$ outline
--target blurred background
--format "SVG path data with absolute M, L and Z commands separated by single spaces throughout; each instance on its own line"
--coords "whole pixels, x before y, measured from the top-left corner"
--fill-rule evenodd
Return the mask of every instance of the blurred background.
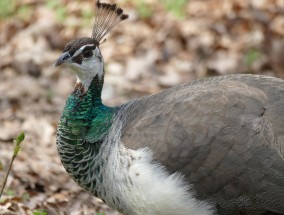
M 27 134 L 21 151 L 15 162 L 2 199 L 0 201 L 0 214 L 30 214 L 34 215 L 57 214 L 75 215 L 116 214 L 109 209 L 99 200 L 92 197 L 86 192 L 82 190 L 70 179 L 60 163 L 56 149 L 55 140 L 56 126 L 67 97 L 72 90 L 76 79 L 67 67 L 54 68 L 52 64 L 57 58 L 68 41 L 76 37 L 91 35 L 94 15 L 95 0 L 0 0 L 0 185 L 8 167 L 13 147 L 12 141 L 21 130 Z M 117 105 L 130 99 L 158 92 L 166 88 L 208 76 L 238 73 L 253 73 L 280 77 L 284 78 L 284 0 L 278 0 L 131 0 L 108 0 L 109 3 L 117 3 L 130 17 L 106 36 L 107 40 L 101 47 L 106 65 L 106 73 L 103 100 L 108 105 Z

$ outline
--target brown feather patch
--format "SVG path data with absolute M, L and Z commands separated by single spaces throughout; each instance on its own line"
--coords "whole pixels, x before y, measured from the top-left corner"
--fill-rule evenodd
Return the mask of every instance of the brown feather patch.
M 73 56 L 75 52 L 81 48 L 83 46 L 89 44 L 95 44 L 93 45 L 98 46 L 98 43 L 94 40 L 92 38 L 86 37 L 82 37 L 80 38 L 76 38 L 70 41 L 64 48 L 63 52 L 67 52 L 68 51 L 71 56 Z

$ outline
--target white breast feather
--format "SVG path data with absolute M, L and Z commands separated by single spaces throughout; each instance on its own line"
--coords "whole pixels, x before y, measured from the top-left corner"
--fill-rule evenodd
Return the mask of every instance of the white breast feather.
M 127 149 L 120 144 L 119 154 L 109 157 L 109 169 L 107 172 L 111 171 L 109 182 L 113 184 L 112 190 L 116 196 L 120 196 L 120 201 L 122 202 L 123 208 L 126 208 L 125 215 L 206 215 L 213 214 L 212 207 L 207 203 L 196 200 L 190 192 L 188 186 L 184 183 L 180 174 L 174 174 L 170 175 L 159 165 L 152 162 L 152 154 L 148 149 L 133 150 Z M 119 160 L 132 157 L 132 161 L 130 166 L 120 164 L 125 163 L 127 162 L 117 163 Z M 128 181 L 127 177 L 131 179 L 132 183 L 124 183 Z
M 150 150 L 146 148 L 137 150 L 126 149 L 120 140 L 124 111 L 121 111 L 114 122 L 109 134 L 104 143 L 105 150 L 111 152 L 102 160 L 107 160 L 104 167 L 103 179 L 103 186 L 105 190 L 105 194 L 104 199 L 108 205 L 120 211 L 125 215 L 210 215 L 214 213 L 214 208 L 207 202 L 201 202 L 194 198 L 193 191 L 191 191 L 189 185 L 184 182 L 182 176 L 177 173 L 171 175 L 166 172 L 161 165 L 153 162 L 153 156 Z M 102 156 L 106 155 L 102 152 Z M 119 198 L 119 201 L 114 200 Z

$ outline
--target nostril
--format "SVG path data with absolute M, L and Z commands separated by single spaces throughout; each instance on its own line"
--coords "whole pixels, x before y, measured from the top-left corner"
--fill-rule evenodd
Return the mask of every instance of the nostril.
M 71 57 L 69 53 L 68 52 L 64 52 L 57 60 L 54 64 L 54 66 L 58 66 L 67 62 L 68 62 L 68 61 Z
M 66 61 L 70 58 L 70 54 L 68 53 L 64 53 L 61 57 L 61 61 Z

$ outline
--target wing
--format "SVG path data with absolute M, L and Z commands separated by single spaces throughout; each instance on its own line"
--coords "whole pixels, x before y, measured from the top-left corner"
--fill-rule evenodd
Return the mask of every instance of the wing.
M 235 210 L 259 210 L 284 213 L 284 163 L 283 159 L 284 137 L 284 82 L 280 79 L 249 75 L 236 75 L 207 79 L 167 90 L 153 96 L 143 98 L 139 100 L 127 110 L 127 120 L 124 125 L 121 140 L 127 148 L 136 149 L 148 147 L 152 150 L 155 160 L 165 166 L 170 173 L 179 172 L 183 174 L 190 184 L 193 184 L 198 199 L 209 199 L 222 208 L 227 208 L 229 214 Z

